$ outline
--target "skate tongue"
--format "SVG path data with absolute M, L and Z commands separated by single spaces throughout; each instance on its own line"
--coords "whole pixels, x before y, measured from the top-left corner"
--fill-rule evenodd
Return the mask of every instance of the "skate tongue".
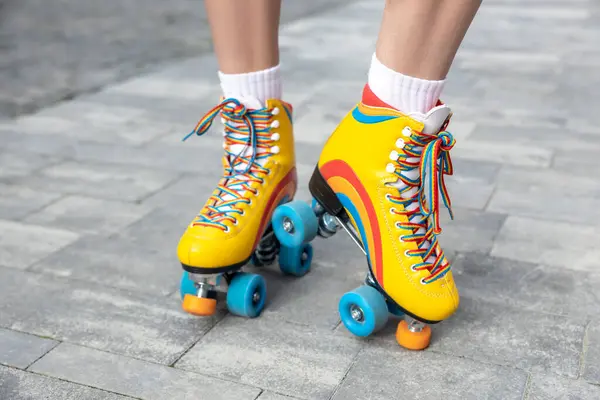
M 426 114 L 416 113 L 410 113 L 409 116 L 414 119 L 420 122 L 424 123 L 423 133 L 428 134 L 437 134 L 449 115 L 451 111 L 449 107 L 445 105 L 441 105 L 436 107 L 431 110 Z
M 253 109 L 255 110 L 264 108 L 266 106 L 259 99 L 251 96 L 237 96 L 236 99 L 237 100 L 241 103 L 248 109 Z

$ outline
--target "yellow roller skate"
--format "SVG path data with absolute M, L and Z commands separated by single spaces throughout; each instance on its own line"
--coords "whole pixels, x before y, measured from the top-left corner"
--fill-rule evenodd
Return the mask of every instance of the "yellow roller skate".
M 347 231 L 367 257 L 369 269 L 365 285 L 343 295 L 339 304 L 340 317 L 347 329 L 357 336 L 368 336 L 382 328 L 386 324 L 389 313 L 407 316 L 399 324 L 396 336 L 400 345 L 406 348 L 418 350 L 429 346 L 431 331 L 428 325 L 444 320 L 454 313 L 459 304 L 459 295 L 450 270 L 450 265 L 438 243 L 440 197 L 450 212 L 450 201 L 444 185 L 444 174 L 453 174 L 449 153 L 454 143 L 452 135 L 445 130 L 451 115 L 449 108 L 441 103 L 425 115 L 405 115 L 380 101 L 366 85 L 362 101 L 345 118 L 327 141 L 310 182 L 310 190 L 317 203 L 315 208 L 319 218 L 322 236 L 331 235 L 339 226 Z
M 227 307 L 232 314 L 254 318 L 261 313 L 265 304 L 266 286 L 264 279 L 261 275 L 239 271 L 251 260 L 256 266 L 270 264 L 279 256 L 280 267 L 284 273 L 301 276 L 308 272 L 312 258 L 312 249 L 308 242 L 317 235 L 317 220 L 308 204 L 295 206 L 305 218 L 297 223 L 306 229 L 290 243 L 281 244 L 274 235 L 271 219 L 276 209 L 285 210 L 285 204 L 293 199 L 297 186 L 291 105 L 278 100 L 268 100 L 264 105 L 254 99 L 235 100 L 230 98 L 224 100 L 201 119 L 195 128 L 184 140 L 195 134 L 201 136 L 207 132 L 216 116 L 220 114 L 224 125 L 224 145 L 225 153 L 223 159 L 224 174 L 213 193 L 199 213 L 189 225 L 180 240 L 177 251 L 184 270 L 180 289 L 184 310 L 194 315 L 207 316 L 216 312 L 217 292 L 226 292 Z

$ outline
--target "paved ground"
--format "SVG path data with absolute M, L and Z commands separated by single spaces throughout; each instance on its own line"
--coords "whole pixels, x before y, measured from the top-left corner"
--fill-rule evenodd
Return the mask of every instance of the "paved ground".
M 198 319 L 180 312 L 177 289 L 180 272 L 174 252 L 180 234 L 216 182 L 220 142 L 217 134 L 183 143 L 179 140 L 218 96 L 212 56 L 175 63 L 169 68 L 0 124 L 0 364 L 0 399 L 230 399 L 234 400 L 333 399 L 600 399 L 600 267 L 600 183 L 596 172 L 600 166 L 600 103 L 595 95 L 600 81 L 599 8 L 597 1 L 486 1 L 455 64 L 445 99 L 454 108 L 456 117 L 450 129 L 459 141 L 452 154 L 457 172 L 451 183 L 457 221 L 444 223 L 443 243 L 452 255 L 456 279 L 463 298 L 458 314 L 434 327 L 434 340 L 427 352 L 413 353 L 398 348 L 393 337 L 393 326 L 369 340 L 354 339 L 339 323 L 336 307 L 341 294 L 362 282 L 365 262 L 346 236 L 315 242 L 314 270 L 301 280 L 282 277 L 274 266 L 263 271 L 269 286 L 269 303 L 261 319 L 247 320 L 220 313 L 212 319 Z M 326 135 L 360 95 L 380 15 L 380 2 L 365 1 L 291 23 L 282 30 L 287 98 L 296 105 L 300 178 L 306 183 Z M 300 197 L 308 199 L 305 187 Z
M 0 0 L 0 74 L 3 78 L 0 82 L 0 116 L 12 116 L 28 113 L 58 101 L 72 98 L 83 92 L 92 92 L 112 82 L 125 79 L 186 57 L 196 56 L 211 49 L 209 30 L 201 0 L 133 0 L 119 1 L 73 0 Z M 341 0 L 285 0 L 282 18 L 284 23 L 331 8 L 345 2 Z

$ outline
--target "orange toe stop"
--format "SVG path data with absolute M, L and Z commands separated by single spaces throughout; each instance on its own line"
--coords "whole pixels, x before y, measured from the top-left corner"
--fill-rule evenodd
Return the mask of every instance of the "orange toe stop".
M 216 299 L 208 298 L 201 298 L 190 294 L 186 294 L 183 300 L 182 307 L 184 311 L 193 315 L 200 316 L 210 316 L 214 314 L 216 310 L 217 303 Z
M 428 347 L 430 342 L 431 336 L 431 328 L 426 324 L 420 332 L 414 332 L 410 330 L 408 325 L 406 321 L 402 320 L 398 325 L 396 333 L 396 338 L 399 345 L 407 349 L 412 350 L 422 350 Z

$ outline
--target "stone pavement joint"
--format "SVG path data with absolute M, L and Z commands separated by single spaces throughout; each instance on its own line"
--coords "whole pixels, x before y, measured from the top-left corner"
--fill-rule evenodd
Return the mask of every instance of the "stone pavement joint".
M 340 322 L 337 306 L 340 296 L 363 282 L 366 267 L 362 254 L 345 234 L 314 242 L 313 270 L 301 279 L 281 275 L 276 265 L 260 269 L 269 289 L 265 312 L 256 320 L 237 318 L 221 307 L 213 318 L 201 319 L 182 312 L 178 290 L 181 273 L 174 250 L 182 231 L 213 189 L 220 175 L 221 137 L 216 131 L 182 144 L 181 139 L 218 99 L 217 64 L 212 54 L 176 61 L 192 49 L 207 49 L 207 36 L 191 34 L 179 48 L 183 33 L 170 28 L 138 39 L 143 52 L 166 40 L 153 61 L 119 53 L 106 61 L 109 71 L 97 66 L 96 58 L 81 60 L 80 69 L 89 72 L 89 81 L 74 82 L 72 90 L 82 94 L 90 86 L 104 88 L 0 123 L 0 398 L 104 399 L 313 400 L 394 400 L 402 396 L 424 399 L 600 399 L 600 249 L 599 179 L 600 115 L 595 83 L 600 83 L 600 8 L 592 1 L 485 0 L 453 66 L 443 100 L 455 111 L 449 129 L 458 139 L 452 154 L 456 174 L 448 180 L 456 218 L 443 217 L 441 241 L 453 265 L 454 276 L 461 293 L 461 306 L 455 316 L 433 327 L 432 346 L 422 353 L 403 350 L 395 343 L 393 321 L 376 336 L 362 340 L 351 335 Z M 327 135 L 358 100 L 374 45 L 383 4 L 369 1 L 312 0 L 305 2 L 284 1 L 287 22 L 281 29 L 281 53 L 285 98 L 295 105 L 299 199 L 310 200 L 307 183 Z M 67 60 L 48 70 L 57 80 L 10 102 L 0 95 L 0 112 L 25 110 L 63 96 L 70 80 Z M 87 44 L 128 34 L 109 13 L 89 29 L 115 29 L 111 37 L 81 38 Z M 186 7 L 200 6 L 170 1 L 175 20 L 206 29 Z M 23 81 L 9 80 L 11 98 L 37 75 L 34 66 L 22 69 Z M 136 59 L 143 64 L 172 59 L 172 64 L 141 75 L 132 66 Z M 132 29 L 144 31 L 166 11 L 162 4 L 149 19 L 140 18 Z M 107 55 L 110 45 L 100 42 L 94 50 Z M 40 51 L 41 42 L 26 45 L 31 54 Z M 84 4 L 69 10 L 83 14 Z M 128 75 L 122 83 L 105 84 Z

